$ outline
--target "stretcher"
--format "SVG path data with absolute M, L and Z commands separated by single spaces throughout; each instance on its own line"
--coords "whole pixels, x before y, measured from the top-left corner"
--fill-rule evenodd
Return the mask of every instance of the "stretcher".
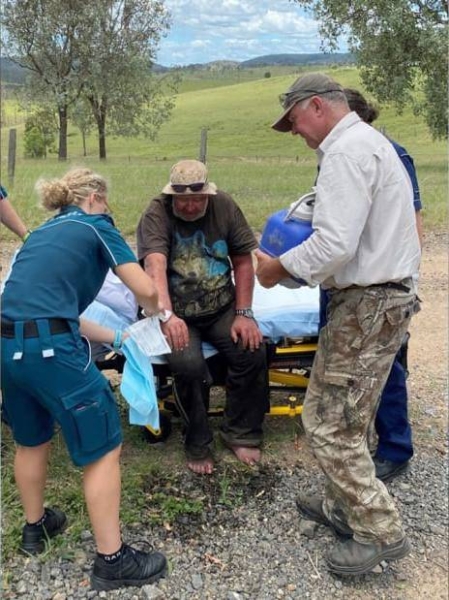
M 295 417 L 301 414 L 304 393 L 307 386 L 317 345 L 319 314 L 319 290 L 304 287 L 292 289 L 279 285 L 267 290 L 256 283 L 253 301 L 253 309 L 256 319 L 264 337 L 266 347 L 270 396 L 270 406 L 269 415 Z M 174 383 L 167 363 L 163 356 L 151 357 L 159 405 L 160 424 L 157 430 L 148 425 L 144 429 L 145 436 L 150 443 L 162 442 L 170 435 L 172 416 L 178 416 L 174 396 Z M 114 294 L 104 290 L 91 309 L 82 316 L 113 327 L 118 327 L 124 316 L 119 313 L 125 309 L 117 305 L 119 283 L 115 281 Z M 203 344 L 203 351 L 215 386 L 223 386 L 225 381 L 226 367 L 218 352 L 211 345 Z M 122 373 L 125 358 L 116 352 L 108 352 L 103 348 L 93 347 L 93 356 L 98 367 L 102 370 L 113 369 Z M 116 323 L 98 317 L 105 302 L 114 305 L 107 307 L 118 318 Z M 224 407 L 212 402 L 207 411 L 210 416 L 222 415 Z M 128 297 L 128 314 L 130 313 Z

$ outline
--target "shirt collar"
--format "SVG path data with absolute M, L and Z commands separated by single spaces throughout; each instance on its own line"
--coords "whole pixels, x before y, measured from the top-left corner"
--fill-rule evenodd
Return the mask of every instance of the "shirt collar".
M 98 214 L 94 215 L 90 215 L 83 210 L 83 209 L 76 205 L 69 205 L 61 208 L 59 213 L 54 217 L 55 219 L 63 217 L 86 216 L 103 218 L 107 221 L 112 225 L 115 226 L 113 218 L 109 215 L 105 213 Z
M 76 214 L 80 214 L 85 215 L 87 214 L 83 209 L 76 205 L 67 205 L 69 206 L 65 206 L 60 209 L 59 215 Z
M 343 132 L 359 122 L 361 122 L 361 119 L 356 112 L 352 111 L 344 116 L 333 128 L 321 143 L 316 151 L 319 159 L 328 151 L 332 144 L 341 136 Z

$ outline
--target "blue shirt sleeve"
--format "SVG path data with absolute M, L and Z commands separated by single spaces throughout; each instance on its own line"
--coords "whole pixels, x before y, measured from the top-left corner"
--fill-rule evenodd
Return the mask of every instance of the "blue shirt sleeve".
M 415 211 L 420 211 L 422 208 L 422 204 L 420 196 L 420 192 L 415 168 L 413 159 L 408 153 L 405 148 L 401 146 L 396 142 L 391 142 L 403 164 L 406 169 L 413 187 L 413 198 Z

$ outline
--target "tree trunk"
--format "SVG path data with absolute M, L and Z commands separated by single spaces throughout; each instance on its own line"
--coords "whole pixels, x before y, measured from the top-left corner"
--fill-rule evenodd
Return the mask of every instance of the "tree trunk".
M 92 107 L 93 112 L 94 116 L 97 126 L 98 135 L 99 151 L 99 156 L 100 160 L 106 160 L 106 131 L 105 133 L 106 121 L 107 103 L 104 97 L 100 101 L 94 96 L 89 96 L 88 99 Z
M 59 145 L 58 158 L 61 162 L 67 160 L 67 130 L 68 126 L 67 111 L 67 106 L 63 106 L 58 108 L 59 123 Z
M 106 160 L 106 145 L 105 124 L 105 120 L 102 114 L 97 122 L 98 128 L 99 153 L 100 160 Z
M 106 159 L 106 120 L 107 104 L 107 100 L 103 95 L 101 102 L 99 106 L 99 118 L 98 122 L 99 130 L 99 157 L 102 161 Z

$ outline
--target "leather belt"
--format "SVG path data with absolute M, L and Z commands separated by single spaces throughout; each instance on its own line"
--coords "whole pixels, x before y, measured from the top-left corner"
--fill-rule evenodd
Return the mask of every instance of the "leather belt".
M 52 334 L 59 334 L 71 332 L 70 326 L 67 320 L 59 318 L 50 318 L 48 320 L 50 332 Z M 24 322 L 24 328 L 23 332 L 24 338 L 32 338 L 39 337 L 39 335 L 36 321 L 32 320 Z M 1 321 L 1 336 L 7 338 L 15 338 L 15 323 L 11 322 Z
M 383 287 L 397 290 L 405 292 L 405 293 L 409 293 L 411 290 L 411 288 L 401 283 L 397 282 L 385 282 L 387 283 L 376 284 L 367 287 Z
M 383 288 L 393 289 L 407 293 L 411 292 L 411 287 L 406 285 L 402 282 L 412 281 L 410 279 L 406 279 L 401 282 L 386 282 L 377 284 L 373 284 L 365 286 L 352 285 L 346 288 L 342 288 L 342 290 L 336 290 L 338 291 L 356 289 Z

